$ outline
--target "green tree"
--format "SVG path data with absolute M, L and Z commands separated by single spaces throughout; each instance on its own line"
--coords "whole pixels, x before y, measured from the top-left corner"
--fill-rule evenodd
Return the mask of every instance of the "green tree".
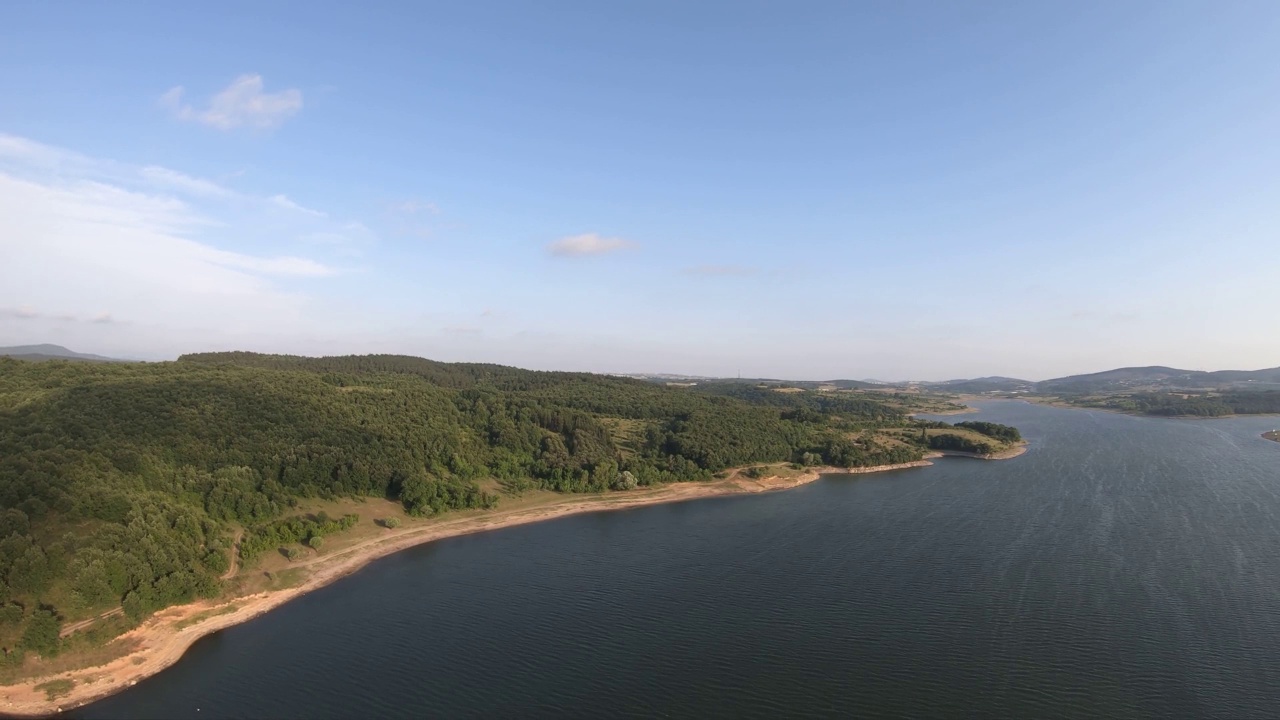
M 26 650 L 34 652 L 45 658 L 51 658 L 56 656 L 60 649 L 60 638 L 61 622 L 55 613 L 49 608 L 41 607 L 34 612 L 28 621 L 21 639 L 21 647 Z

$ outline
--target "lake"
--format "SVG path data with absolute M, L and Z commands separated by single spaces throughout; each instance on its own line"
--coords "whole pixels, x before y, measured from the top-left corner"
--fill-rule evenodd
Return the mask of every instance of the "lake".
M 947 457 L 930 467 L 874 475 L 833 476 L 794 490 L 578 516 L 432 543 L 384 559 L 261 618 L 203 639 L 175 666 L 123 693 L 71 713 L 83 718 L 352 717 L 774 717 L 778 716 L 1275 717 L 1280 711 L 1280 445 L 1258 437 L 1280 423 L 1268 417 L 1194 421 L 1155 419 L 991 401 L 973 418 L 1017 425 L 1032 444 L 1024 457 L 996 462 Z

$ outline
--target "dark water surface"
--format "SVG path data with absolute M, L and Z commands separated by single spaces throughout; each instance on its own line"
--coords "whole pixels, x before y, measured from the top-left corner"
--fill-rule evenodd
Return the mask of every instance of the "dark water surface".
M 981 418 L 1018 425 L 1033 443 L 1027 455 L 1004 463 L 948 458 L 929 468 L 866 476 L 834 476 L 789 492 L 701 501 L 576 517 L 439 542 L 400 553 L 254 621 L 203 639 L 177 665 L 126 692 L 75 712 L 84 718 L 658 716 L 679 717 L 872 716 L 1165 717 L 1280 718 L 1280 445 L 1258 437 L 1280 422 L 1273 417 L 1179 422 L 995 401 L 984 405 Z

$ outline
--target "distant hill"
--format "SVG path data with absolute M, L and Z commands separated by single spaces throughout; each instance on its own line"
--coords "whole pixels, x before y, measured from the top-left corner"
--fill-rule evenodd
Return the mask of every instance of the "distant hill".
M 1038 382 L 1035 388 L 1040 393 L 1065 394 L 1082 394 L 1142 390 L 1164 390 L 1183 389 L 1192 390 L 1215 389 L 1272 389 L 1280 386 L 1280 368 L 1275 368 L 1251 371 L 1226 370 L 1209 372 L 1186 370 L 1162 366 L 1121 368 L 1097 373 L 1070 376 Z
M 969 393 L 1008 392 L 1031 392 L 1035 386 L 1033 382 L 1019 379 L 999 376 L 990 376 L 972 379 L 961 379 L 938 382 L 921 383 L 927 388 L 946 392 Z
M 616 374 L 615 377 L 623 377 L 659 383 L 718 384 L 738 384 L 756 386 L 760 385 L 793 387 L 807 389 L 829 388 L 844 389 L 853 389 L 875 387 L 885 384 L 876 382 L 845 379 L 827 380 L 823 381 L 793 380 L 774 378 L 712 377 L 661 373 L 640 373 L 636 374 Z
M 114 362 L 118 359 L 93 354 L 81 353 L 76 352 L 62 346 L 51 344 L 37 344 L 20 346 L 0 347 L 0 356 L 7 356 L 27 360 L 43 360 L 58 359 L 99 362 Z
M 788 380 L 773 378 L 705 378 L 701 381 L 707 384 L 720 383 L 792 387 L 807 389 L 832 388 L 841 389 L 854 389 L 876 387 L 875 384 L 858 380 L 842 379 L 819 381 L 795 380 Z

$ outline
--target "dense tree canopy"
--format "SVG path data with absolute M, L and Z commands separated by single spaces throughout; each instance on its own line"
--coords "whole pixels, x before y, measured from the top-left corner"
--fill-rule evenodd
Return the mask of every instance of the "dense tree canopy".
M 1021 434 L 1016 427 L 996 423 L 981 421 L 966 421 L 964 422 L 956 423 L 956 427 L 966 428 L 1006 443 L 1016 443 L 1022 440 Z
M 1227 391 L 1198 393 L 1182 392 L 1147 392 L 1117 395 L 1100 398 L 1079 398 L 1074 400 L 1075 404 L 1159 416 L 1170 416 L 1218 417 L 1234 414 L 1263 414 L 1280 413 L 1280 391 Z
M 246 528 L 240 551 L 246 560 L 284 544 L 309 542 L 354 521 L 290 514 L 303 499 L 371 495 L 399 500 L 409 514 L 428 515 L 455 509 L 492 507 L 498 499 L 475 482 L 489 477 L 564 492 L 621 490 L 658 483 L 703 480 L 730 466 L 781 461 L 857 466 L 918 460 L 924 448 L 911 444 L 879 445 L 854 431 L 914 424 L 889 405 L 866 395 L 776 391 L 737 384 L 711 388 L 670 388 L 631 379 L 576 373 L 540 372 L 483 364 L 448 364 L 401 356 L 307 358 L 239 353 L 188 355 L 175 362 L 147 364 L 32 363 L 0 357 L 0 640 L 11 659 L 16 648 L 51 653 L 49 624 L 119 606 L 136 619 L 165 606 L 215 594 L 229 563 L 233 526 Z

